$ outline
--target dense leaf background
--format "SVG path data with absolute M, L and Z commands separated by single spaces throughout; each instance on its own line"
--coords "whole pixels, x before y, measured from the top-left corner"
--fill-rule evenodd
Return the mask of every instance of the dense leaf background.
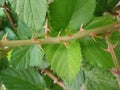
M 99 34 L 98 38 L 94 38 L 89 35 L 87 37 L 77 40 L 73 40 L 68 42 L 62 41 L 58 44 L 49 44 L 43 45 L 39 44 L 35 44 L 23 46 L 15 46 L 17 47 L 9 46 L 0 46 L 0 89 L 15 90 L 64 90 L 60 86 L 45 73 L 41 72 L 41 70 L 45 69 L 49 70 L 59 79 L 64 83 L 66 90 L 83 90 L 81 89 L 88 90 L 118 90 L 120 89 L 116 78 L 111 71 L 112 68 L 114 68 L 114 64 L 110 53 L 109 53 L 104 50 L 108 47 L 106 43 L 104 38 L 104 34 Z M 0 0 L 0 40 L 3 41 L 3 37 L 7 36 L 7 41 L 18 40 L 32 40 L 34 44 L 34 41 L 46 37 L 45 27 L 45 23 L 48 19 L 48 27 L 46 27 L 50 29 L 49 35 L 54 37 L 65 36 L 65 35 L 70 37 L 73 34 L 78 32 L 81 26 L 87 31 L 94 29 L 99 30 L 99 28 L 107 27 L 114 24 L 118 22 L 116 15 L 117 11 L 116 10 L 116 5 L 120 0 L 35 0 Z M 114 50 L 120 64 L 120 35 L 119 31 L 114 31 L 109 39 L 113 45 L 118 43 Z M 11 23 L 10 17 L 14 22 L 17 32 L 15 32 Z M 5 5 L 7 8 L 7 13 L 5 10 Z M 115 12 L 115 16 L 113 15 Z

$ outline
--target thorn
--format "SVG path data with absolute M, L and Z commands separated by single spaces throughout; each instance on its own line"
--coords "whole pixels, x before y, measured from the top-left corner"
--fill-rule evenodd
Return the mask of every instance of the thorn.
M 112 68 L 112 70 L 111 70 L 114 76 L 118 77 L 120 72 L 119 71 L 117 68 Z
M 104 38 L 101 36 L 96 35 L 96 34 L 93 33 L 89 35 L 92 37 L 93 41 L 97 42 L 96 41 L 95 38 L 102 39 Z
M 44 25 L 43 28 L 44 28 L 46 37 L 44 38 L 48 38 L 49 36 L 50 29 L 48 27 L 48 19 L 46 19 L 45 27 Z
M 40 73 L 43 74 L 45 73 L 44 69 L 41 69 Z
M 96 36 L 97 35 L 93 33 L 89 35 L 92 37 L 92 38 L 94 42 L 96 42 L 95 38 Z
M 103 39 L 103 37 L 101 36 L 96 35 L 95 37 L 99 39 Z
M 103 51 L 111 53 L 111 51 L 109 47 L 106 49 L 105 49 L 101 47 L 101 48 Z
M 73 35 L 69 33 L 68 32 L 68 37 L 71 37 Z
M 7 41 L 7 39 L 8 33 L 7 33 L 2 37 L 1 41 Z
M 55 84 L 57 81 L 55 79 L 53 83 Z
M 60 37 L 61 31 L 57 34 L 58 39 Z
M 107 52 L 107 49 L 105 49 L 101 47 L 100 47 L 103 51 Z
M 112 47 L 115 48 L 118 46 L 119 42 L 119 41 Z
M 45 52 L 43 48 L 42 49 L 42 44 L 39 44 L 40 49 L 44 52 Z
M 120 20 L 120 16 L 118 14 L 117 19 L 119 22 Z
M 68 47 L 68 42 L 64 42 L 64 45 L 67 49 Z
M 43 70 L 42 68 L 40 72 L 42 75 L 46 75 L 44 68 Z
M 80 29 L 79 31 L 82 32 L 84 31 L 83 26 L 83 24 L 81 24 Z
M 32 34 L 32 38 L 31 38 L 33 43 L 35 43 L 37 40 L 37 38 L 33 35 Z

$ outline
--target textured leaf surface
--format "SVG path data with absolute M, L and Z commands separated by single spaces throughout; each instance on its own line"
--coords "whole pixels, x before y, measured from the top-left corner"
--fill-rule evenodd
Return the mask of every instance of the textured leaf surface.
M 0 77 L 2 81 L 9 90 L 45 90 L 46 86 L 44 81 L 43 79 L 38 72 L 33 69 L 21 70 L 7 69 L 8 70 L 0 71 Z
M 45 19 L 47 8 L 47 4 L 46 0 L 36 0 L 38 1 L 32 0 L 9 0 L 13 8 L 16 12 L 18 15 L 18 17 L 22 19 L 27 25 L 33 29 L 38 30 L 43 26 Z
M 11 62 L 12 66 L 18 69 L 27 68 L 32 66 L 36 66 L 41 67 L 42 66 L 44 53 L 43 53 L 38 45 L 33 45 L 31 46 L 17 47 L 13 50 L 12 55 L 10 62 Z
M 85 78 L 84 73 L 82 70 L 80 70 L 76 77 L 73 81 L 71 85 L 70 83 L 70 85 L 65 82 L 66 84 L 66 90 L 82 90 L 80 89 L 83 83 Z
M 0 70 L 5 69 L 9 67 L 9 63 L 6 57 L 2 57 L 4 58 L 0 59 Z M 0 54 L 1 54 L 1 53 L 0 52 Z
M 114 8 L 119 1 L 120 0 L 96 0 L 97 4 L 96 5 L 95 15 L 98 16 L 102 16 L 103 13 L 107 11 L 112 11 L 113 8 L 114 10 Z
M 85 27 L 86 31 L 88 29 L 92 29 L 97 28 L 111 24 L 115 23 L 116 22 L 118 21 L 112 16 L 108 15 L 103 15 L 105 16 L 98 17 L 94 17 L 88 25 L 86 26 Z
M 107 49 L 107 45 L 104 39 L 102 39 L 94 38 L 97 40 L 95 41 L 90 37 L 88 37 L 80 40 L 82 53 L 84 57 L 84 59 L 88 61 L 90 64 L 95 65 L 102 67 L 110 67 L 110 68 L 114 66 L 113 61 L 111 55 L 107 52 L 102 49 Z M 95 18 L 84 28 L 89 30 L 90 29 L 96 28 L 96 29 L 100 27 L 109 25 L 117 21 L 112 17 L 110 16 L 105 16 L 101 17 Z
M 82 53 L 84 57 L 84 59 L 90 63 L 90 64 L 102 67 L 107 67 L 108 68 L 109 67 L 110 68 L 114 66 L 113 61 L 111 55 L 107 52 L 102 49 L 106 49 L 107 47 L 107 46 L 104 40 L 102 39 L 96 39 L 96 43 L 92 38 L 85 38 L 87 39 L 83 39 L 79 42 L 81 42 L 81 47 Z
M 31 38 L 33 32 L 34 31 L 30 29 L 32 28 L 30 28 L 21 20 L 19 20 L 17 30 L 17 34 L 18 34 L 20 39 L 27 39 Z
M 85 71 L 85 90 L 119 90 L 119 87 L 115 77 L 112 75 L 113 74 L 108 71 L 101 68 L 90 68 L 86 70 Z
M 56 45 L 58 44 L 48 45 L 45 49 L 47 57 L 48 60 L 52 68 L 56 73 L 57 71 L 58 76 L 59 76 L 68 81 L 69 82 L 70 82 L 74 79 L 78 72 L 80 68 L 82 57 L 80 47 L 78 42 L 73 41 L 72 43 L 71 41 L 68 45 L 68 48 L 67 48 L 63 45 Z
M 82 23 L 86 24 L 93 16 L 93 14 L 95 6 L 95 0 L 54 0 L 53 4 L 52 2 L 49 8 L 49 16 L 50 20 L 49 18 L 50 25 L 54 31 L 56 30 L 57 32 L 61 30 L 67 29 L 74 30 L 79 29 L 79 28 Z

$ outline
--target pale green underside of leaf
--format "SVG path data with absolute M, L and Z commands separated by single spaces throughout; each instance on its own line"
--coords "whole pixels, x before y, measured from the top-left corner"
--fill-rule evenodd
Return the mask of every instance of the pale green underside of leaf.
M 66 89 L 67 90 L 82 90 L 80 89 L 83 83 L 85 78 L 84 73 L 81 69 L 75 78 L 72 82 L 71 84 L 67 84 L 65 81 Z
M 30 46 L 17 47 L 15 48 L 14 49 L 12 53 L 12 56 L 10 61 L 13 67 L 19 69 L 31 67 L 35 66 L 40 67 L 42 67 L 44 54 L 41 50 L 39 46 L 37 45 L 32 45 Z
M 58 31 L 66 29 L 72 30 L 76 30 L 79 29 L 81 24 L 85 24 L 84 25 L 89 22 L 92 17 L 93 17 L 93 13 L 96 5 L 95 0 L 54 0 L 53 4 L 52 2 L 49 8 L 49 21 L 50 25 L 53 30 L 58 32 Z
M 50 64 L 52 69 L 56 72 L 57 72 L 58 76 L 62 77 L 62 79 L 64 79 L 70 83 L 75 77 L 80 69 L 80 68 L 82 57 L 79 43 L 75 41 L 71 41 L 73 42 L 69 42 L 67 48 L 62 44 L 58 45 L 60 44 L 47 45 L 49 46 L 45 47 L 46 55 L 48 60 Z
M 43 79 L 38 72 L 33 69 L 20 70 L 8 69 L 7 70 L 1 71 L 0 72 L 0 77 L 3 83 L 8 89 L 9 90 L 45 90 L 46 86 L 44 81 Z
M 95 67 L 91 67 L 93 66 L 86 64 L 88 65 L 86 65 L 83 67 L 82 68 L 76 77 L 73 81 L 72 84 L 68 85 L 70 84 L 66 84 L 66 89 L 69 90 L 119 90 L 119 87 L 116 79 L 112 74 L 112 73 L 107 70 L 103 68 Z
M 101 68 L 91 68 L 90 70 L 90 67 L 88 71 L 87 69 L 85 72 L 85 90 L 120 90 L 116 79 L 116 78 L 112 75 L 113 74 L 108 71 Z
M 36 0 L 38 1 L 32 0 L 9 0 L 12 6 L 13 10 L 15 10 L 19 18 L 23 20 L 27 25 L 36 31 L 41 29 L 44 23 L 47 9 L 47 1 L 45 0 Z
M 33 30 L 26 25 L 23 21 L 19 19 L 17 30 L 17 34 L 18 34 L 20 39 L 27 39 L 31 38 L 31 37 L 33 34 L 34 30 Z

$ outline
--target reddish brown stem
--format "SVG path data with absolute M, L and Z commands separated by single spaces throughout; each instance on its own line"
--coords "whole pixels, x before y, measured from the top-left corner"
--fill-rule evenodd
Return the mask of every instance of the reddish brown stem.
M 65 86 L 63 82 L 57 77 L 52 73 L 52 71 L 44 69 L 40 70 L 41 73 L 44 73 L 53 80 L 55 81 L 53 82 L 55 82 L 61 87 L 65 90 Z
M 106 42 L 108 46 L 108 49 L 110 50 L 108 50 L 112 57 L 115 67 L 118 71 L 118 72 L 120 76 L 120 68 L 118 60 L 114 50 L 114 47 L 115 49 L 114 45 L 111 44 L 109 40 L 109 35 L 110 37 L 111 33 L 107 33 L 105 37 Z
M 13 28 L 15 33 L 17 33 L 17 29 L 13 19 L 11 15 L 10 16 L 10 11 L 8 7 L 4 4 L 3 7 L 5 10 L 5 12 Z
M 90 30 L 86 30 L 82 32 L 78 32 L 74 34 L 73 34 L 70 36 L 57 37 L 53 37 L 45 38 L 37 39 L 36 41 L 30 40 L 19 40 L 5 41 L 0 41 L 0 46 L 16 46 L 27 45 L 38 44 L 42 44 L 40 45 L 45 44 L 47 44 L 60 43 L 58 44 L 62 43 L 69 42 L 69 41 L 78 39 L 86 37 L 91 35 L 92 33 L 97 34 L 104 34 L 104 33 L 120 29 L 120 24 L 119 23 L 115 23 L 113 24 L 99 28 L 92 29 Z

